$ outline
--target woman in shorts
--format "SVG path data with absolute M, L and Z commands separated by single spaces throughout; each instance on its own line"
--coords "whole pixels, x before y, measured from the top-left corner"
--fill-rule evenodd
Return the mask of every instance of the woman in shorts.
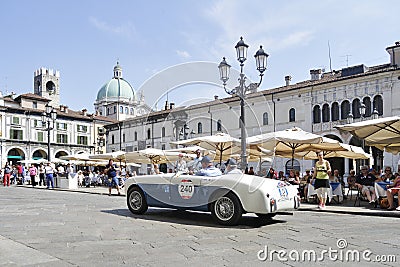
M 313 177 L 315 179 L 314 188 L 316 189 L 318 200 L 319 198 L 319 204 L 318 208 L 321 209 L 325 209 L 325 205 L 327 200 L 328 190 L 330 187 L 329 181 L 329 177 L 331 173 L 331 168 L 330 164 L 326 159 L 325 161 L 323 153 L 322 151 L 318 153 L 318 160 L 315 165 L 315 171 Z

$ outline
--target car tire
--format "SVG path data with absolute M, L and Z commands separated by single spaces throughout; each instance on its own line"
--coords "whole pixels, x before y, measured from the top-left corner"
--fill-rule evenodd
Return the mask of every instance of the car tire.
M 237 224 L 241 217 L 243 212 L 241 204 L 237 196 L 233 192 L 229 192 L 225 195 L 217 198 L 211 205 L 211 213 L 214 220 L 218 223 L 222 225 L 229 225 L 229 226 Z
M 277 214 L 273 213 L 265 214 L 256 213 L 256 214 L 261 220 L 265 221 L 269 221 L 273 219 L 273 217 Z
M 127 204 L 130 211 L 134 214 L 142 214 L 146 212 L 148 208 L 147 202 L 145 196 L 143 192 L 139 187 L 135 186 L 128 190 L 127 199 Z

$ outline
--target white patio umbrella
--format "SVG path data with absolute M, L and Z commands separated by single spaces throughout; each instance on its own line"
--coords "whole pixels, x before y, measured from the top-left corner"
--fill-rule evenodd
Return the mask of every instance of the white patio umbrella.
M 203 152 L 207 150 L 207 149 L 204 148 L 196 145 L 192 145 L 194 146 L 189 146 L 178 148 L 165 150 L 165 151 L 172 152 L 181 152 L 194 153 L 198 150 L 202 151 Z
M 90 155 L 89 157 L 90 159 L 101 160 L 107 160 L 112 159 L 115 161 L 119 161 L 121 167 L 123 161 L 126 165 L 130 164 L 128 165 L 135 167 L 140 167 L 141 165 L 131 161 L 127 160 L 126 155 L 127 152 L 123 151 L 114 151 L 116 152 L 111 152 L 102 154 Z
M 324 158 L 342 157 L 346 158 L 357 159 L 368 159 L 372 156 L 371 155 L 365 152 L 361 147 L 349 145 L 347 144 L 339 143 L 339 147 L 340 145 L 344 150 L 323 151 L 324 155 Z M 294 156 L 295 158 L 314 159 L 318 159 L 318 150 L 312 150 L 308 151 L 304 151 L 296 152 Z M 286 156 L 290 157 L 290 154 Z M 279 156 L 283 156 L 282 154 Z
M 177 152 L 170 152 L 163 150 L 152 148 L 146 148 L 146 149 L 138 151 L 131 152 L 127 152 L 125 156 L 127 161 L 132 162 L 150 164 L 158 164 L 165 163 L 173 161 L 175 161 L 179 158 L 179 154 L 182 154 L 185 158 L 190 159 L 191 159 L 196 156 L 194 155 Z
M 173 144 L 182 145 L 196 145 L 208 150 L 212 150 L 216 151 L 217 156 L 221 163 L 223 157 L 226 155 L 238 154 L 241 150 L 240 140 L 229 135 L 224 133 L 218 133 L 215 135 L 198 137 L 191 139 L 174 142 L 170 142 Z
M 73 160 L 86 161 L 90 160 L 89 155 L 90 154 L 82 153 L 80 154 L 70 155 L 62 156 L 58 157 L 63 160 Z
M 286 130 L 268 133 L 250 137 L 246 140 L 248 145 L 257 145 L 262 148 L 274 151 L 275 155 L 283 157 L 287 157 L 292 159 L 292 164 L 297 152 L 304 151 L 318 150 L 321 151 L 327 151 L 344 150 L 344 148 L 340 147 L 339 142 L 335 140 L 311 133 L 304 131 L 300 128 L 294 127 Z
M 344 125 L 334 126 L 339 130 L 348 132 L 357 137 L 361 139 L 365 140 L 366 145 L 374 146 L 382 150 L 384 149 L 388 152 L 395 154 L 400 153 L 400 116 L 389 117 L 369 120 L 362 121 Z

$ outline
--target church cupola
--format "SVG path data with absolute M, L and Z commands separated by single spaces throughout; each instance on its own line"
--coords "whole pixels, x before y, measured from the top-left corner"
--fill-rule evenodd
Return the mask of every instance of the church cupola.
M 118 61 L 117 60 L 117 64 L 114 68 L 114 78 L 121 79 L 122 77 L 122 70 L 121 66 L 120 66 Z

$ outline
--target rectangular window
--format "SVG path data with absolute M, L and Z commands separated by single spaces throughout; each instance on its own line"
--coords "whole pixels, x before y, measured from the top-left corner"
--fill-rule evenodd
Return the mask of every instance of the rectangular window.
M 33 101 L 32 104 L 33 109 L 37 109 L 37 102 L 35 101 Z
M 44 141 L 44 133 L 42 132 L 37 132 L 37 141 L 42 142 Z
M 86 134 L 87 130 L 88 127 L 84 125 L 77 125 L 77 131 L 80 132 L 85 132 Z
M 19 125 L 20 125 L 20 118 L 18 117 L 14 117 L 13 115 L 12 120 L 12 124 Z
M 23 138 L 23 131 L 18 129 L 10 129 L 10 139 L 18 140 L 22 140 Z
M 57 143 L 61 143 L 64 144 L 68 143 L 68 138 L 67 134 L 57 134 Z
M 88 137 L 86 136 L 78 136 L 77 139 L 77 144 L 82 145 L 88 145 Z
M 67 124 L 65 123 L 56 122 L 58 123 L 55 125 L 57 125 L 57 129 L 60 130 L 67 130 Z

